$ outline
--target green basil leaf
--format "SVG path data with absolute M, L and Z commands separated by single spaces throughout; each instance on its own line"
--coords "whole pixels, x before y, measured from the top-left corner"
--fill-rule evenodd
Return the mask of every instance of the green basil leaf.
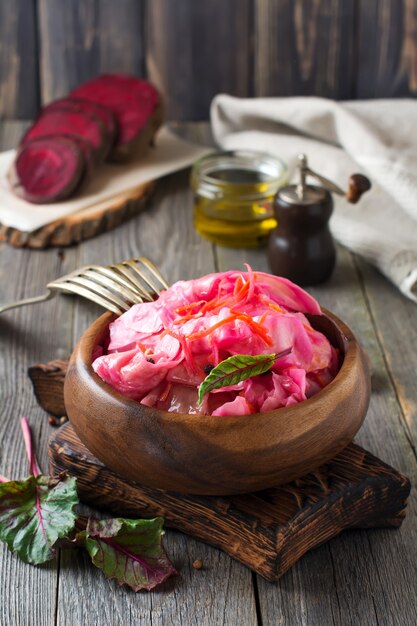
M 107 578 L 115 578 L 120 584 L 126 584 L 135 591 L 152 589 L 177 572 L 167 556 L 162 546 L 163 524 L 163 518 L 158 517 L 150 520 L 135 520 L 118 518 L 105 520 L 89 519 L 86 530 L 78 535 L 84 538 L 85 546 L 94 564 L 103 571 Z
M 74 527 L 76 515 L 73 509 L 78 502 L 75 478 L 65 476 L 61 478 L 52 478 L 42 475 L 30 476 L 27 480 L 11 481 L 0 484 L 0 540 L 4 541 L 12 552 L 16 552 L 23 561 L 34 564 L 40 564 L 52 559 L 55 554 L 55 545 L 57 540 L 67 535 Z
M 263 373 L 271 369 L 274 364 L 278 359 L 288 355 L 292 349 L 290 348 L 282 352 L 263 355 L 257 355 L 253 356 L 241 354 L 232 356 L 224 360 L 214 367 L 204 380 L 199 386 L 198 393 L 198 402 L 201 404 L 203 397 L 208 393 L 214 390 L 229 386 L 235 385 L 245 380 Z

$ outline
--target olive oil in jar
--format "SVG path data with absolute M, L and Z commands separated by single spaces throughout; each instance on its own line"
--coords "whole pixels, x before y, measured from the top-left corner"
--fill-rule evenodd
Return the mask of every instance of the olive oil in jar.
M 277 226 L 272 207 L 272 202 L 277 190 L 287 182 L 287 171 L 285 165 L 278 159 L 267 154 L 249 151 L 238 150 L 211 154 L 197 162 L 192 169 L 191 184 L 195 193 L 194 204 L 194 222 L 196 230 L 203 236 L 213 242 L 230 247 L 259 247 L 265 243 L 270 232 Z

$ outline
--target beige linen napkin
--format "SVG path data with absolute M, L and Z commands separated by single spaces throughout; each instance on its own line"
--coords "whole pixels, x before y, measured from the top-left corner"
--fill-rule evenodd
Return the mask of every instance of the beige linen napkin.
M 8 182 L 6 175 L 15 155 L 15 149 L 0 153 L 0 223 L 24 231 L 30 232 L 67 215 L 82 211 L 86 211 L 124 193 L 135 189 L 142 184 L 186 167 L 190 165 L 197 159 L 211 151 L 209 148 L 196 145 L 181 139 L 166 128 L 162 128 L 157 135 L 155 147 L 149 150 L 146 156 L 140 159 L 123 165 L 106 163 L 100 166 L 83 192 L 75 197 L 62 202 L 45 205 L 38 205 L 27 202 L 14 195 Z
M 267 151 L 282 158 L 293 166 L 299 153 L 306 153 L 311 167 L 346 189 L 349 174 L 359 171 L 367 174 L 372 181 L 373 189 L 365 194 L 358 205 L 350 205 L 343 199 L 335 197 L 335 211 L 331 221 L 331 228 L 335 237 L 344 245 L 373 263 L 407 296 L 417 303 L 417 103 L 413 100 L 377 100 L 337 103 L 331 100 L 313 97 L 240 99 L 220 94 L 212 101 L 211 120 L 215 139 L 225 149 L 245 148 Z

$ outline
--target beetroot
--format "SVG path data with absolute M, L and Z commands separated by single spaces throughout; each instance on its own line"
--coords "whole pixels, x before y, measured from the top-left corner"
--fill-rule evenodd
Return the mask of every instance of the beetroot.
M 129 157 L 143 155 L 153 140 L 156 131 L 162 122 L 162 100 L 156 88 L 146 81 L 128 75 L 103 75 L 80 86 L 67 97 L 55 101 L 43 108 L 39 115 L 24 136 L 14 164 L 9 175 L 16 193 L 35 203 L 46 203 L 64 199 L 78 191 L 97 165 L 107 158 L 114 161 L 122 161 Z
M 113 141 L 115 140 L 118 133 L 118 129 L 115 117 L 110 108 L 97 102 L 76 97 L 68 97 L 67 101 L 78 104 L 83 110 L 89 110 L 101 119 Z
M 83 179 L 91 176 L 95 168 L 95 159 L 94 150 L 90 142 L 77 135 L 64 135 L 63 133 L 62 137 L 68 139 L 73 142 L 82 153 L 85 161 Z M 49 138 L 46 135 L 45 139 Z
M 68 97 L 57 100 L 44 107 L 42 112 L 54 110 L 67 110 L 76 111 L 89 114 L 101 121 L 105 137 L 105 145 L 103 148 L 105 151 L 104 158 L 105 158 L 115 142 L 118 129 L 116 125 L 115 117 L 110 109 L 98 103 L 92 101 L 79 98 L 72 98 Z
M 16 193 L 31 202 L 41 204 L 54 202 L 68 198 L 81 182 L 84 173 L 85 163 L 83 153 L 71 138 L 58 136 L 34 139 L 25 143 L 20 149 L 15 160 L 12 185 Z
M 151 141 L 154 133 L 162 121 L 162 105 L 160 96 L 155 87 L 148 82 L 131 76 L 115 74 L 116 75 L 104 75 L 83 84 L 71 92 L 71 96 L 99 103 L 112 110 L 119 128 L 116 148 L 128 148 L 136 140 L 150 128 L 151 132 L 147 144 Z
M 108 148 L 108 144 L 106 132 L 102 123 L 99 119 L 89 113 L 76 110 L 64 109 L 58 108 L 49 110 L 46 108 L 38 117 L 22 139 L 22 144 L 37 138 L 50 137 L 60 135 L 75 136 L 89 142 L 92 147 L 96 162 L 101 162 Z

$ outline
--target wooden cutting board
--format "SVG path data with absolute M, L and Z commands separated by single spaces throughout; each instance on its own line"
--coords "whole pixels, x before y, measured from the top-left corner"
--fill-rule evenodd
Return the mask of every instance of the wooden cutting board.
M 179 530 L 221 549 L 271 582 L 275 581 L 308 551 L 350 528 L 399 527 L 404 519 L 410 483 L 406 477 L 357 445 L 351 444 L 331 461 L 313 472 L 286 485 L 251 494 L 224 497 L 186 495 L 153 489 L 125 479 L 111 471 L 92 455 L 77 437 L 71 425 L 67 423 L 52 435 L 49 444 L 50 470 L 53 475 L 65 470 L 77 477 L 78 492 L 82 501 L 95 507 L 106 509 L 123 516 L 140 517 L 164 516 L 166 526 Z M 58 416 L 64 414 L 63 387 L 67 361 L 55 361 L 30 367 L 29 373 L 39 405 Z
M 156 185 L 155 181 L 150 181 L 126 192 L 97 205 L 57 220 L 32 232 L 25 232 L 15 228 L 0 225 L 0 241 L 5 241 L 14 246 L 20 248 L 24 247 L 38 249 L 66 246 L 77 243 L 113 229 L 123 222 L 129 219 L 144 209 L 150 196 Z
M 67 423 L 53 434 L 49 443 L 50 473 L 55 475 L 65 470 L 77 478 L 77 487 L 80 498 L 83 502 L 97 508 L 102 508 L 124 517 L 164 517 L 165 525 L 190 535 L 222 550 L 271 582 L 275 582 L 305 553 L 350 528 L 399 527 L 405 515 L 405 508 L 410 486 L 408 479 L 363 449 L 352 444 L 330 462 L 316 471 L 286 485 L 256 493 L 225 497 L 187 495 L 157 490 L 126 480 L 107 468 L 91 454 L 78 438 L 71 425 Z

